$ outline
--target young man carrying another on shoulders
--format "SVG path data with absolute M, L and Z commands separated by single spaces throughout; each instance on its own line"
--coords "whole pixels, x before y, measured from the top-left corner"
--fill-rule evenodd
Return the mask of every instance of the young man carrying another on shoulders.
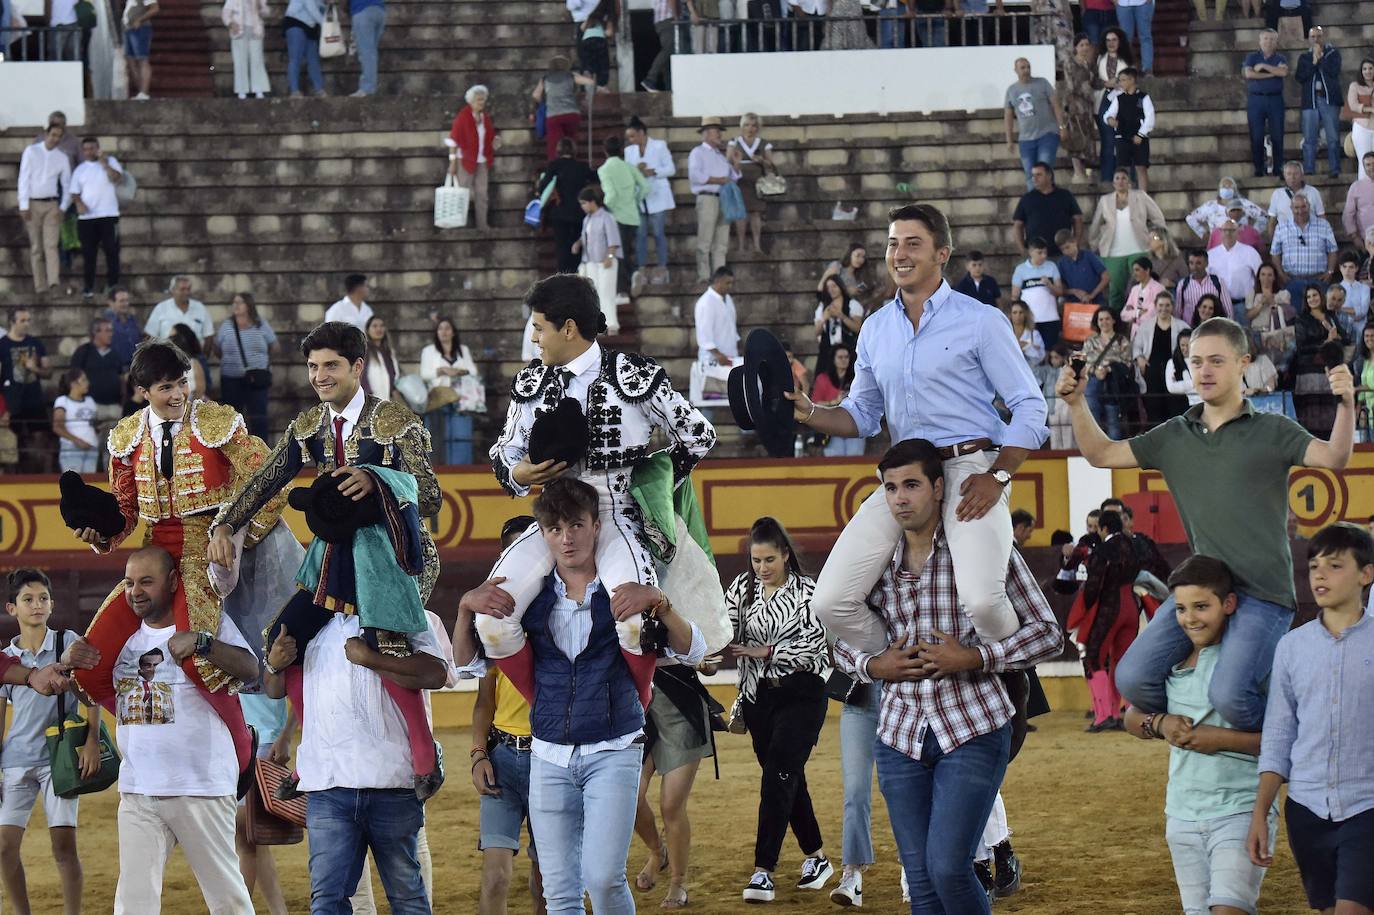
M 1075 437 L 1084 456 L 1096 467 L 1159 469 L 1176 502 L 1193 552 L 1220 558 L 1235 575 L 1238 606 L 1227 627 L 1208 695 L 1218 714 L 1241 731 L 1260 731 L 1264 718 L 1268 678 L 1276 644 L 1290 627 L 1296 602 L 1287 529 L 1289 471 L 1292 465 L 1340 470 L 1350 460 L 1354 426 L 1353 378 L 1344 364 L 1327 371 L 1332 391 L 1340 401 L 1330 441 L 1319 441 L 1287 416 L 1257 413 L 1243 395 L 1243 374 L 1250 360 L 1248 334 L 1230 319 L 1212 318 L 1194 329 L 1188 362 L 1201 403 L 1160 426 L 1122 443 L 1108 438 L 1093 419 L 1082 396 L 1086 381 L 1067 366 L 1061 374 L 1057 392 L 1071 405 Z M 1115 674 L 1119 691 L 1134 706 L 1144 712 L 1166 712 L 1165 684 L 1171 670 L 1188 657 L 1192 645 L 1178 622 L 1171 596 L 1126 653 Z M 1214 467 L 1225 467 L 1226 473 L 1207 472 Z

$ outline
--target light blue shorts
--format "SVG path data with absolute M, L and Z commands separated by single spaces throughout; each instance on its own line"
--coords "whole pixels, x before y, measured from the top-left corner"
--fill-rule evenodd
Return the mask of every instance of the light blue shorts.
M 1231 906 L 1255 915 L 1262 882 L 1267 870 L 1251 862 L 1245 845 L 1251 820 L 1251 813 L 1243 812 L 1209 820 L 1191 821 L 1167 817 L 1166 838 L 1170 850 L 1184 915 L 1207 915 L 1212 906 Z M 1278 820 L 1276 811 L 1271 811 L 1269 818 L 1269 839 L 1271 849 L 1275 840 Z

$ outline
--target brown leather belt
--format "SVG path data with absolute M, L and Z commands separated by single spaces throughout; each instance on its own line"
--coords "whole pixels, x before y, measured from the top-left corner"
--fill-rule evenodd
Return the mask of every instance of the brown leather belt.
M 999 448 L 988 438 L 979 438 L 936 449 L 942 461 L 984 450 L 995 450 Z

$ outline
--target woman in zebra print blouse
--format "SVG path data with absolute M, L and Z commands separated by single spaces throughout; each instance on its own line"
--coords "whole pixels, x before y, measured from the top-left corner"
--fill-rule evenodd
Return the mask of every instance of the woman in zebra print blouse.
M 823 842 L 805 780 L 805 764 L 824 724 L 827 708 L 823 673 L 829 666 L 825 631 L 809 607 L 815 581 L 804 575 L 788 533 L 776 519 L 764 516 L 752 525 L 749 546 L 751 569 L 737 577 L 727 591 L 726 600 L 736 639 L 730 648 L 738 660 L 742 711 L 762 773 L 755 855 L 755 873 L 742 893 L 747 902 L 766 902 L 774 899 L 773 875 L 789 822 L 806 857 L 797 888 L 821 890 L 834 871 L 824 853 Z

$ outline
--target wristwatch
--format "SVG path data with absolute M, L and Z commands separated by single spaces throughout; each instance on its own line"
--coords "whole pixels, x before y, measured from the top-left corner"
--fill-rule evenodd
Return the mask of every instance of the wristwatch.
M 199 631 L 196 635 L 196 643 L 194 651 L 195 655 L 201 657 L 207 657 L 215 639 L 208 633 Z
M 1006 487 L 1012 480 L 1012 476 L 1008 471 L 1001 469 L 988 471 L 1001 486 Z

